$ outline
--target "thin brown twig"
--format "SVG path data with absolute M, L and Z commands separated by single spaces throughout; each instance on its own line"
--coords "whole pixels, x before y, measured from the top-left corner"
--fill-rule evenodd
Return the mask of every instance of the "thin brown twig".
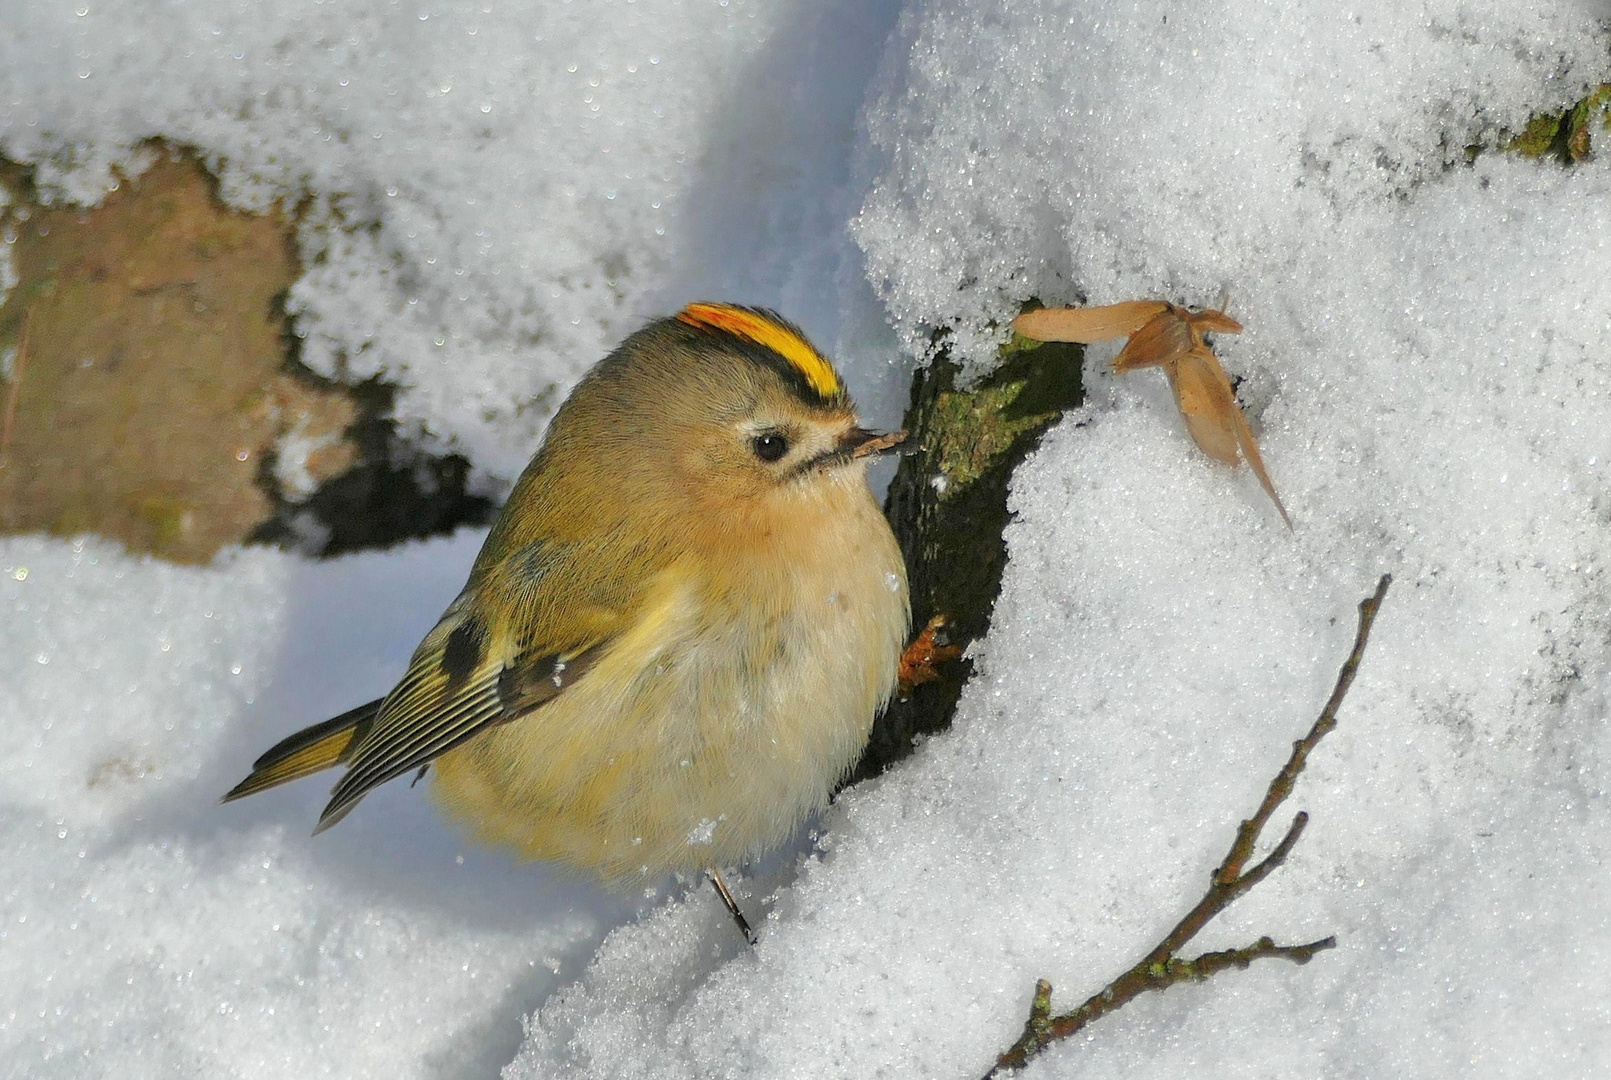
M 7 380 L 8 384 L 3 414 L 0 418 L 0 463 L 4 462 L 8 455 L 12 438 L 17 404 L 26 361 L 33 310 L 31 306 L 24 312 L 10 374 Z
M 1206 894 L 1144 958 L 1078 1007 L 1061 1015 L 1051 1014 L 1051 983 L 1037 980 L 1029 1017 L 1018 1040 L 998 1058 L 985 1080 L 1014 1073 L 1053 1042 L 1064 1039 L 1144 992 L 1166 989 L 1182 982 L 1202 980 L 1229 968 L 1245 968 L 1258 959 L 1278 958 L 1301 964 L 1337 944 L 1334 936 L 1299 945 L 1279 945 L 1266 936 L 1250 946 L 1202 954 L 1189 960 L 1175 956 L 1209 922 L 1285 862 L 1308 822 L 1307 812 L 1299 812 L 1274 850 L 1244 872 L 1260 834 L 1274 813 L 1288 797 L 1312 750 L 1336 725 L 1336 716 L 1357 672 L 1376 615 L 1391 582 L 1391 575 L 1382 575 L 1373 595 L 1360 602 L 1358 627 L 1352 650 L 1341 668 L 1333 692 L 1309 732 L 1294 743 L 1290 758 L 1272 781 L 1256 813 L 1240 825 L 1229 852 L 1213 874 Z

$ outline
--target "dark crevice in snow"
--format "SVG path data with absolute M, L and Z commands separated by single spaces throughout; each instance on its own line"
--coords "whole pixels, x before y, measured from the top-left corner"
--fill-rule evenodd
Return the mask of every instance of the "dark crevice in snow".
M 270 456 L 260 468 L 259 477 L 274 504 L 273 514 L 253 531 L 249 541 L 279 544 L 325 558 L 450 533 L 460 528 L 488 525 L 500 503 L 474 490 L 471 462 L 459 453 L 433 454 L 402 430 L 391 415 L 398 387 L 375 377 L 348 387 L 319 375 L 300 362 L 300 340 L 286 320 L 286 367 L 294 376 L 324 387 L 339 387 L 353 399 L 359 412 L 345 435 L 357 447 L 357 459 L 348 469 L 321 483 L 308 497 L 291 502 L 275 479 L 276 462 Z

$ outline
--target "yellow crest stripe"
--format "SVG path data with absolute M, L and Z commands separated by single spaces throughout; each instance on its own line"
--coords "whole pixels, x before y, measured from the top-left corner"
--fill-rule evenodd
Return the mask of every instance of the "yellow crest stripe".
M 823 357 L 796 331 L 756 311 L 730 305 L 701 302 L 690 304 L 676 316 L 678 320 L 690 325 L 707 327 L 739 336 L 778 354 L 803 377 L 813 390 L 824 398 L 836 398 L 844 393 L 843 385 L 831 363 Z

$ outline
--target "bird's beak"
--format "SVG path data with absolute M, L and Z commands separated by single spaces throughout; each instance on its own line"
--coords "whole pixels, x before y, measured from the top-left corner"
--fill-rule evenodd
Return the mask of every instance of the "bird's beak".
M 884 433 L 858 428 L 853 429 L 840 439 L 840 452 L 855 460 L 881 455 L 890 451 L 901 445 L 907 439 L 907 431 L 899 431 Z

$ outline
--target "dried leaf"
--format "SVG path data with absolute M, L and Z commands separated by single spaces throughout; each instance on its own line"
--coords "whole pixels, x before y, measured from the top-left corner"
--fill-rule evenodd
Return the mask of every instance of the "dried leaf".
M 1235 420 L 1241 417 L 1228 376 L 1215 356 L 1205 347 L 1196 347 L 1165 368 L 1178 405 L 1190 433 L 1201 449 L 1215 459 L 1233 467 L 1241 458 Z
M 1292 522 L 1280 499 L 1266 470 L 1254 438 L 1239 407 L 1235 407 L 1230 414 L 1239 445 L 1251 468 L 1261 485 L 1276 507 L 1288 529 L 1292 530 Z
M 1292 524 L 1267 472 L 1251 432 L 1238 405 L 1227 373 L 1204 340 L 1207 333 L 1241 333 L 1242 325 L 1218 309 L 1194 311 L 1160 301 L 1137 301 L 1103 310 L 1124 308 L 1139 312 L 1154 304 L 1154 314 L 1138 327 L 1113 362 L 1114 371 L 1123 373 L 1150 366 L 1163 366 L 1190 435 L 1206 454 L 1232 467 L 1245 458 L 1289 528 Z
M 1081 308 L 1046 308 L 1022 314 L 1013 321 L 1012 328 L 1026 337 L 1041 341 L 1073 342 L 1091 344 L 1133 334 L 1148 321 L 1172 308 L 1167 302 L 1155 300 L 1140 300 L 1105 306 Z
M 1241 324 L 1221 311 L 1212 309 L 1205 309 L 1195 312 L 1172 306 L 1175 313 L 1181 316 L 1191 325 L 1195 344 L 1202 345 L 1204 333 L 1217 333 L 1240 334 L 1243 329 Z
M 1090 344 L 1128 335 L 1129 339 L 1112 363 L 1115 372 L 1123 373 L 1151 366 L 1163 366 L 1190 435 L 1203 451 L 1220 462 L 1235 467 L 1244 457 L 1290 529 L 1292 525 L 1268 474 L 1224 368 L 1206 344 L 1205 335 L 1212 333 L 1239 334 L 1243 325 L 1218 309 L 1192 310 L 1160 300 L 1139 300 L 1098 307 L 1042 309 L 1021 315 L 1012 323 L 1013 329 L 1029 339 Z
M 1124 373 L 1144 367 L 1172 364 L 1192 348 L 1195 342 L 1189 322 L 1178 314 L 1182 310 L 1169 305 L 1163 312 L 1155 316 L 1135 331 L 1125 346 L 1111 363 L 1115 372 Z
M 1112 364 L 1115 373 L 1123 373 L 1147 366 L 1166 365 L 1177 360 L 1194 347 L 1205 347 L 1204 337 L 1205 333 L 1241 333 L 1242 325 L 1219 310 L 1207 309 L 1196 312 L 1171 304 L 1166 304 L 1164 309 L 1136 330 Z
M 1206 345 L 1198 345 L 1165 369 L 1189 431 L 1201 449 L 1217 460 L 1233 466 L 1244 456 L 1261 485 L 1276 507 L 1288 528 L 1292 528 L 1291 520 L 1274 488 L 1250 429 L 1237 402 L 1227 372 Z

